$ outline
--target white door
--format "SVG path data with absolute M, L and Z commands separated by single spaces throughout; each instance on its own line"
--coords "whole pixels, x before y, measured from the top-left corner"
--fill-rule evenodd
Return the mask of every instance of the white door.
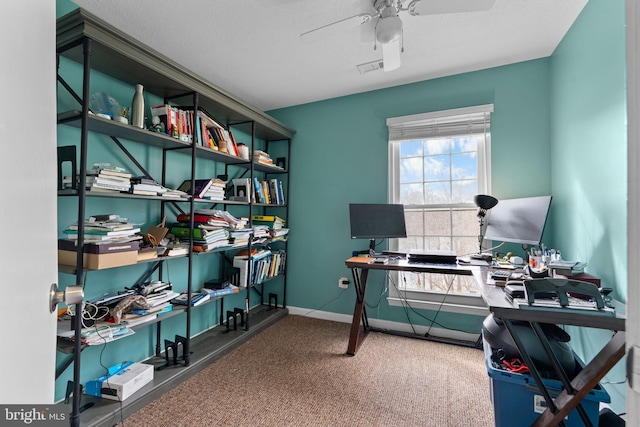
M 634 346 L 635 360 L 640 356 L 640 312 L 638 308 L 640 301 L 640 287 L 638 282 L 637 267 L 640 263 L 640 224 L 638 220 L 640 213 L 640 144 L 640 122 L 639 118 L 640 110 L 640 7 L 635 0 L 626 0 L 627 41 L 627 94 L 628 128 L 628 214 L 628 288 L 626 333 L 627 343 L 627 349 Z M 633 381 L 633 388 L 627 386 L 627 398 L 626 407 L 627 413 L 626 424 L 632 426 L 640 425 L 640 381 Z M 631 363 L 632 372 L 640 372 L 640 363 Z
M 49 291 L 51 284 L 57 281 L 57 207 L 56 193 L 57 183 L 55 115 L 56 111 L 55 0 L 12 1 L 2 1 L 0 8 L 0 37 L 2 41 L 0 67 L 0 172 L 1 192 L 0 222 L 2 243 L 0 247 L 0 301 L 2 349 L 0 356 L 2 379 L 0 387 L 0 404 L 51 404 L 54 400 L 56 316 L 49 311 Z

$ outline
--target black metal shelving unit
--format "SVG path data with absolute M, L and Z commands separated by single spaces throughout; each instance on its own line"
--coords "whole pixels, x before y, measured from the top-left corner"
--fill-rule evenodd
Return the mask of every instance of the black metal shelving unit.
M 58 124 L 80 128 L 78 188 L 73 190 L 60 190 L 59 197 L 78 197 L 78 243 L 76 268 L 61 268 L 60 272 L 75 275 L 76 284 L 82 285 L 85 272 L 83 266 L 84 223 L 86 200 L 91 197 L 112 197 L 149 200 L 160 204 L 160 218 L 164 216 L 165 207 L 171 203 L 179 212 L 190 211 L 192 229 L 195 208 L 202 203 L 213 205 L 247 205 L 250 219 L 256 208 L 263 212 L 271 208 L 284 210 L 284 218 L 288 220 L 288 205 L 259 205 L 249 202 L 185 200 L 180 201 L 154 196 L 142 196 L 127 194 L 90 193 L 86 191 L 87 154 L 89 132 L 107 135 L 136 166 L 141 174 L 151 176 L 120 141 L 124 140 L 162 149 L 162 177 L 158 182 L 165 183 L 167 154 L 177 151 L 190 156 L 192 185 L 196 176 L 196 159 L 200 158 L 224 164 L 226 170 L 236 168 L 253 180 L 254 176 L 285 175 L 289 180 L 286 168 L 261 164 L 190 143 L 186 143 L 166 135 L 149 131 L 95 116 L 89 111 L 90 83 L 91 69 L 131 85 L 143 84 L 146 91 L 177 105 L 188 105 L 196 111 L 202 108 L 221 122 L 231 126 L 250 124 L 250 153 L 254 151 L 259 140 L 267 147 L 273 141 L 285 141 L 288 160 L 293 130 L 203 79 L 156 51 L 132 39 L 127 35 L 84 10 L 78 9 L 57 20 L 57 55 L 82 64 L 83 70 L 82 92 L 77 94 L 58 72 L 58 82 L 79 104 L 79 109 L 58 114 Z M 73 395 L 70 425 L 80 425 L 80 403 L 81 395 L 80 370 L 82 345 L 81 340 L 81 316 L 74 316 L 75 341 L 71 349 L 66 349 L 71 355 L 63 370 L 73 364 Z M 190 366 L 191 318 L 192 307 L 187 306 L 175 313 L 186 312 L 184 349 L 184 366 Z M 161 263 L 170 262 L 169 258 L 143 262 L 149 266 L 146 278 L 155 272 L 162 276 Z M 194 255 L 191 243 L 188 256 L 187 281 L 187 293 L 193 290 L 192 276 Z M 246 330 L 248 330 L 250 301 L 252 283 L 246 283 Z M 157 325 L 157 340 L 156 353 L 160 352 L 160 326 L 162 321 L 148 322 Z M 286 278 L 284 288 L 283 308 L 286 307 Z

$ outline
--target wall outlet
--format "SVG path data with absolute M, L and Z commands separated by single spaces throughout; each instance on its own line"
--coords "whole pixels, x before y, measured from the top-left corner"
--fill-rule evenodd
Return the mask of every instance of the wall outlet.
M 347 278 L 343 277 L 340 277 L 338 281 L 338 286 L 343 289 L 347 289 L 349 284 L 349 280 Z

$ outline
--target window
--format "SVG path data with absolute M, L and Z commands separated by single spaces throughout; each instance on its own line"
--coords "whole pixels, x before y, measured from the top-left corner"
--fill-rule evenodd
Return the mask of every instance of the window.
M 389 203 L 399 203 L 404 205 L 407 228 L 407 239 L 393 239 L 390 243 L 392 249 L 406 252 L 412 249 L 452 250 L 459 255 L 468 255 L 478 251 L 478 221 L 473 196 L 477 194 L 490 194 L 490 113 L 494 110 L 492 105 L 481 106 L 392 118 L 387 119 L 389 131 Z M 399 285 L 390 287 L 390 303 L 401 297 L 418 301 L 436 300 L 442 302 L 445 295 L 454 295 L 462 302 L 465 296 L 479 299 L 479 289 L 472 276 L 449 276 L 434 274 L 401 273 L 391 280 Z

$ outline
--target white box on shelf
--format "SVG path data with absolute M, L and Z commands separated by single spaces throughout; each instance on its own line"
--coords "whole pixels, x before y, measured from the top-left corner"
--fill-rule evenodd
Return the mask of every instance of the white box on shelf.
M 152 365 L 141 363 L 126 362 L 109 368 L 109 374 L 87 382 L 85 389 L 85 394 L 118 401 L 123 401 L 129 397 L 149 382 L 153 380 L 154 368 Z

